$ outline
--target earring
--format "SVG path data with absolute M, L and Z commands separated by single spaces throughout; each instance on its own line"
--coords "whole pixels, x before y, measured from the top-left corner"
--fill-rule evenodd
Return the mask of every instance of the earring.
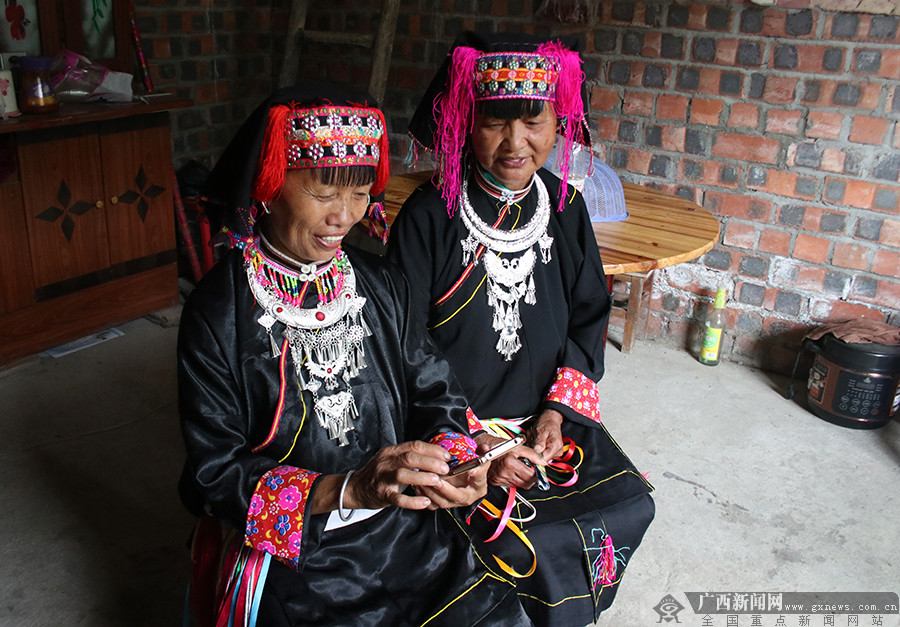
M 262 208 L 266 214 L 270 214 L 270 210 L 267 203 L 265 202 L 260 202 L 260 204 Z

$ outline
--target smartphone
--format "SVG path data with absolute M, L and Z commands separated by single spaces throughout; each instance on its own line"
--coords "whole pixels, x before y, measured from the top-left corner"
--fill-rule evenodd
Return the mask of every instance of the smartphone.
M 452 468 L 447 476 L 455 476 L 474 469 L 480 466 L 504 455 L 525 442 L 524 436 L 518 436 L 494 447 L 482 455 L 478 457 L 462 463 Z

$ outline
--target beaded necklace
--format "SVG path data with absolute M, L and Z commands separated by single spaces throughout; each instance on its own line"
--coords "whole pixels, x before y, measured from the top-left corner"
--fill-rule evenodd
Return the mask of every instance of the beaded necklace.
M 316 287 L 319 303 L 323 304 L 332 301 L 343 285 L 343 269 L 347 262 L 343 252 L 340 248 L 332 259 L 320 265 L 300 263 L 279 251 L 260 233 L 258 243 L 245 246 L 245 259 L 252 264 L 260 284 L 270 287 L 281 300 L 293 306 L 300 307 L 311 283 Z

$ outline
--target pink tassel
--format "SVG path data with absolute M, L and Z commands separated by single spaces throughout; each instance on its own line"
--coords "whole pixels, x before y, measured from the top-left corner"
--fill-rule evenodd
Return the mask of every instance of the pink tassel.
M 610 536 L 607 534 L 601 545 L 601 555 L 596 563 L 597 567 L 594 584 L 594 589 L 596 589 L 597 585 L 604 586 L 615 583 L 616 571 L 615 550 Z
M 459 193 L 463 182 L 462 159 L 466 138 L 472 129 L 474 117 L 475 71 L 475 61 L 482 54 L 472 47 L 460 46 L 453 51 L 449 78 L 444 92 L 435 99 L 434 112 L 438 125 L 434 139 L 434 150 L 438 162 L 439 184 L 451 218 L 454 215 L 459 201 Z
M 556 65 L 555 70 L 557 74 L 556 92 L 554 105 L 557 118 L 561 120 L 563 143 L 557 150 L 557 163 L 560 173 L 561 183 L 558 210 L 562 210 L 567 196 L 568 176 L 574 142 L 583 143 L 582 125 L 584 121 L 584 107 L 581 96 L 581 87 L 584 80 L 584 74 L 581 69 L 581 60 L 579 54 L 558 42 L 547 42 L 539 46 L 536 52 L 540 55 L 554 60 Z

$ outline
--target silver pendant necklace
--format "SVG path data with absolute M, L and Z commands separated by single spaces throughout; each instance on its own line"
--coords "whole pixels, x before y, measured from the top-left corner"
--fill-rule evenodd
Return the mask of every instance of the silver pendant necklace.
M 347 432 L 354 430 L 354 422 L 358 415 L 350 383 L 366 365 L 362 339 L 371 334 L 361 314 L 366 298 L 356 295 L 356 276 L 348 259 L 343 259 L 342 267 L 343 281 L 338 293 L 328 302 L 319 302 L 315 308 L 306 308 L 287 302 L 276 293 L 271 284 L 264 284 L 258 280 L 258 273 L 248 261 L 251 255 L 245 252 L 245 267 L 252 293 L 264 312 L 257 321 L 268 332 L 274 358 L 282 352 L 273 336 L 273 325 L 279 321 L 285 326 L 282 334 L 290 350 L 300 388 L 311 393 L 314 400 L 313 406 L 319 425 L 327 430 L 331 439 L 337 439 L 340 446 L 348 445 Z
M 517 331 L 522 327 L 518 304 L 524 295 L 526 304 L 533 305 L 537 302 L 533 272 L 537 260 L 533 247 L 537 242 L 541 255 L 541 262 L 546 264 L 552 259 L 551 248 L 554 239 L 547 233 L 551 208 L 548 193 L 542 180 L 535 175 L 533 181 L 538 193 L 537 207 L 534 215 L 528 223 L 519 229 L 505 230 L 492 227 L 478 217 L 468 197 L 468 181 L 463 181 L 461 218 L 468 232 L 467 237 L 460 241 L 463 251 L 463 266 L 471 262 L 477 266 L 479 259 L 475 253 L 479 245 L 485 246 L 484 265 L 487 278 L 487 291 L 488 303 L 493 309 L 492 328 L 500 334 L 495 348 L 508 362 L 521 347 Z M 499 253 L 515 253 L 524 252 L 518 257 L 500 257 Z

